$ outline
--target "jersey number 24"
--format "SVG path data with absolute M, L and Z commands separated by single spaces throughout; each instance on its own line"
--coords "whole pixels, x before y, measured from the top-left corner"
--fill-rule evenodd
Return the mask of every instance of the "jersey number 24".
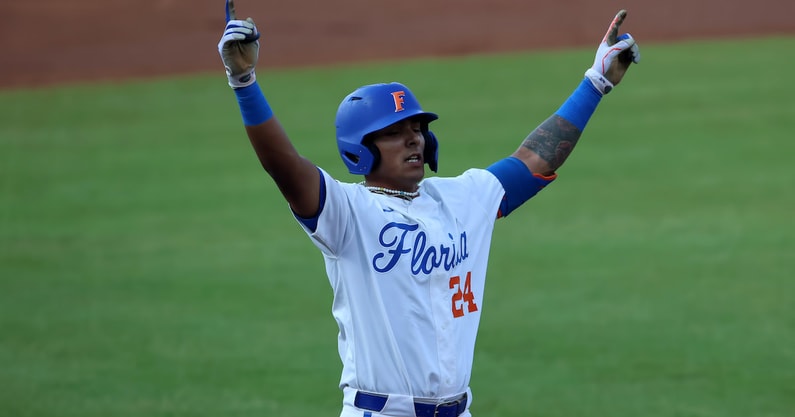
M 475 302 L 475 297 L 471 290 L 471 272 L 467 272 L 466 278 L 462 288 L 460 276 L 454 276 L 450 278 L 449 284 L 449 288 L 456 290 L 452 296 L 452 315 L 457 318 L 464 316 L 464 304 L 466 304 L 467 310 L 469 313 L 476 312 L 478 308 Z

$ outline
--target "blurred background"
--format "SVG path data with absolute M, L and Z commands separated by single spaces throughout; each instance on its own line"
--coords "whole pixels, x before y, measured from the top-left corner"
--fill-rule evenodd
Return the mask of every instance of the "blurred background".
M 790 34 L 795 30 L 795 3 L 787 0 L 760 0 L 753 3 L 675 0 L 664 2 L 649 0 L 595 2 L 582 0 L 547 1 L 485 0 L 389 1 L 345 0 L 341 1 L 294 0 L 283 1 L 237 1 L 238 17 L 253 17 L 263 33 L 260 67 L 287 67 L 423 56 L 443 56 L 594 45 L 616 11 L 624 7 L 630 13 L 624 28 L 646 44 L 683 39 Z M 40 0 L 27 2 L 4 1 L 0 6 L 0 87 L 20 85 L 34 86 L 59 82 L 188 73 L 198 71 L 217 72 L 221 68 L 216 46 L 224 27 L 224 2 L 220 0 Z

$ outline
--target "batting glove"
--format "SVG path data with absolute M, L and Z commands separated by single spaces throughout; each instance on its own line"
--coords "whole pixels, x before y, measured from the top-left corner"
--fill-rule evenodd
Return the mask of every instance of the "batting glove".
M 256 81 L 255 68 L 258 58 L 260 34 L 252 18 L 244 20 L 236 20 L 233 0 L 226 0 L 226 17 L 227 23 L 222 37 L 218 45 L 218 50 L 224 65 L 230 87 L 235 88 L 247 87 Z
M 585 75 L 603 95 L 609 93 L 623 78 L 631 63 L 639 63 L 640 59 L 639 48 L 631 34 L 624 34 L 618 36 L 619 29 L 627 14 L 626 10 L 621 10 L 616 14 L 600 44 L 596 54 L 593 66 L 586 71 Z

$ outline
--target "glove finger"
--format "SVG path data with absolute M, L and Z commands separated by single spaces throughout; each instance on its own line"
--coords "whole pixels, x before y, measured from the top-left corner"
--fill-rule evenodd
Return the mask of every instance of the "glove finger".
M 234 1 L 232 0 L 226 0 L 226 22 L 228 22 L 236 19 Z
M 246 39 L 254 35 L 252 29 L 240 28 L 231 28 L 225 32 L 223 36 L 224 38 L 228 37 L 232 37 L 237 40 L 238 39 L 243 40 L 241 39 Z
M 240 45 L 241 42 L 246 42 L 246 35 L 241 33 L 234 32 L 230 32 L 225 34 L 221 39 L 218 46 L 219 52 L 228 51 L 234 49 L 236 45 Z
M 608 47 L 614 45 L 618 40 L 618 32 L 621 25 L 626 17 L 627 13 L 626 10 L 622 9 L 616 15 L 610 25 L 601 43 L 607 43 Z
M 630 48 L 634 44 L 634 40 L 625 40 L 618 41 L 618 42 L 611 46 L 609 51 L 606 53 L 609 55 L 614 55 Z
M 255 24 L 253 19 L 250 17 L 246 19 L 246 23 L 250 24 L 253 31 L 253 33 L 251 36 L 247 37 L 247 41 L 255 41 L 259 39 L 260 37 L 260 33 L 257 28 Z
M 637 64 L 640 62 L 640 54 L 638 45 L 635 42 L 630 49 L 630 51 L 632 55 L 632 61 Z
M 224 33 L 224 35 L 232 33 L 239 33 L 244 35 L 248 37 L 249 36 L 254 36 L 254 30 L 252 29 L 241 27 L 229 27 Z
M 618 41 L 613 47 L 614 48 L 619 48 L 623 50 L 629 49 L 632 47 L 631 46 L 635 45 L 635 41 L 633 38 L 629 37 Z
M 617 37 L 617 41 L 628 40 L 630 39 L 634 41 L 634 39 L 629 33 L 625 33 Z
M 631 61 L 635 63 L 639 63 L 640 59 L 640 55 L 639 48 L 636 42 L 633 37 L 629 33 L 625 33 L 617 38 L 622 41 L 628 42 L 630 46 L 626 53 L 631 57 Z
M 254 21 L 245 20 L 232 20 L 227 23 L 226 28 L 244 28 L 251 29 L 252 31 L 257 28 L 253 22 Z
M 246 21 L 234 20 L 228 23 L 225 29 L 225 34 L 234 32 L 238 33 L 242 33 L 248 36 L 254 36 L 256 29 L 254 24 Z
M 626 40 L 622 40 L 610 47 L 606 52 L 602 59 L 602 71 L 607 71 L 613 61 L 617 59 L 620 63 L 627 64 L 630 62 L 631 58 L 629 50 L 633 44 Z
M 244 40 L 248 37 L 245 33 L 235 32 L 228 32 L 223 36 L 222 41 L 228 42 L 233 41 L 240 41 Z
M 635 60 L 635 57 L 633 56 L 632 49 L 635 45 L 635 40 L 631 38 L 625 38 L 625 39 L 612 46 L 611 53 L 618 49 L 618 61 L 626 66 L 627 66 Z
M 259 40 L 260 35 L 253 20 L 254 19 L 249 18 L 245 20 L 233 20 L 227 23 L 226 29 L 226 33 L 234 31 L 234 32 L 243 33 L 246 35 L 246 40 L 247 42 Z

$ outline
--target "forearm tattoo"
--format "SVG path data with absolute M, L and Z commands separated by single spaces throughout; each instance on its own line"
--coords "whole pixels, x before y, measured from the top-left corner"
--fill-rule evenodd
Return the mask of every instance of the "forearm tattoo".
M 552 115 L 534 130 L 529 135 L 522 144 L 525 148 L 532 150 L 548 163 L 552 171 L 557 170 L 569 156 L 578 142 L 582 132 L 570 122 L 557 115 Z

